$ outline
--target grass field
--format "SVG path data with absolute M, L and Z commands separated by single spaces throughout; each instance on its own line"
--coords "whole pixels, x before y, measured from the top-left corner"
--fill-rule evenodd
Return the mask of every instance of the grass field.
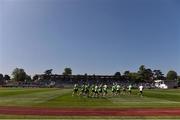
M 150 90 L 146 89 L 144 91 L 144 95 L 145 96 L 141 97 L 137 94 L 138 92 L 137 90 L 133 90 L 131 95 L 122 95 L 115 97 L 107 96 L 109 97 L 103 98 L 90 98 L 75 96 L 71 96 L 72 90 L 70 89 L 47 88 L 0 88 L 0 106 L 14 106 L 33 107 L 54 108 L 68 108 L 66 107 L 73 108 L 176 108 L 180 107 L 180 89 L 172 89 L 166 90 L 154 89 Z M 13 116 L 10 116 L 0 115 L 0 118 L 10 118 Z M 14 118 L 19 118 L 21 116 L 17 117 L 17 116 Z
M 31 106 L 38 107 L 87 107 L 91 107 L 95 108 L 104 107 L 112 108 L 116 107 L 121 108 L 142 108 L 171 107 L 180 107 L 180 89 L 174 89 L 164 90 L 156 89 L 148 90 L 144 90 L 144 94 L 142 98 L 138 95 L 137 96 L 138 91 L 137 90 L 133 90 L 133 95 L 122 95 L 114 97 L 109 96 L 105 98 L 93 98 L 81 97 L 77 96 L 73 97 L 71 95 L 72 92 L 71 89 L 46 88 L 0 88 L 0 106 L 26 106 L 33 107 Z

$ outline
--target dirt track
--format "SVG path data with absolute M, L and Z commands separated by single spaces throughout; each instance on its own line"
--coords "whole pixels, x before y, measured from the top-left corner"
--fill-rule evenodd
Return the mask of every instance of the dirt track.
M 18 107 L 0 107 L 0 114 L 13 115 L 33 115 L 50 116 L 180 116 L 180 108 L 173 108 L 155 109 L 139 109 L 141 108 L 135 109 L 106 109 L 97 109 L 89 108 L 85 109 L 77 108 L 57 108 L 36 108 Z

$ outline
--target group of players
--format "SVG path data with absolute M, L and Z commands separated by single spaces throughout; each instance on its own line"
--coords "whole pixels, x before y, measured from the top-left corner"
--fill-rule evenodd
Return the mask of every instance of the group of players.
M 106 97 L 108 94 L 108 89 L 110 89 L 107 84 L 98 84 L 100 85 L 96 84 L 97 85 L 92 84 L 91 86 L 88 84 L 82 84 L 80 87 L 77 83 L 76 85 L 75 83 L 73 91 L 72 96 L 80 96 L 95 97 Z M 131 84 L 127 86 L 123 85 L 124 86 L 120 86 L 119 84 L 112 83 L 114 84 L 111 87 L 111 94 L 109 95 L 113 96 L 117 96 L 121 94 L 123 95 L 126 94 L 130 95 L 132 91 L 132 86 Z M 140 95 L 142 96 L 142 94 L 143 86 L 141 86 L 143 85 L 139 86 Z

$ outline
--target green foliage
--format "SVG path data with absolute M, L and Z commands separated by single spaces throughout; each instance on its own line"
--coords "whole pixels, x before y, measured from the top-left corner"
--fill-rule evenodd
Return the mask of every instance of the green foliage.
M 47 75 L 51 75 L 53 70 L 54 69 L 47 69 L 49 70 L 45 70 L 44 74 Z
M 171 70 L 167 73 L 167 80 L 173 80 L 177 79 L 177 73 L 175 71 Z
M 153 73 L 151 69 L 146 69 L 144 65 L 141 65 L 139 68 L 138 75 L 139 73 L 139 77 L 141 81 L 152 82 L 153 78 Z
M 128 79 L 129 77 L 130 81 L 135 82 L 141 82 L 141 80 L 139 74 L 134 72 L 132 72 L 128 74 Z
M 27 75 L 26 76 L 26 80 L 25 78 L 26 82 L 32 82 L 31 76 Z
M 32 81 L 38 80 L 38 75 L 34 75 L 32 79 L 34 80 Z
M 130 72 L 131 71 L 125 71 L 124 74 L 126 76 L 128 76 Z
M 72 75 L 72 69 L 70 68 L 65 68 L 63 74 L 64 75 Z
M 164 74 L 160 71 L 162 70 L 153 70 L 154 75 L 154 79 L 159 80 L 157 79 L 162 80 L 164 79 Z
M 125 71 L 122 76 L 122 78 L 126 80 L 130 80 L 130 75 L 129 77 L 130 71 Z
M 140 73 L 145 71 L 145 65 L 141 65 L 139 68 L 139 71 Z
M 47 71 L 46 69 L 44 73 L 45 75 L 44 74 L 42 79 L 47 80 L 51 79 L 51 77 L 53 69 L 48 69 Z
M 8 75 L 4 75 L 4 80 L 10 80 L 10 76 Z
M 178 76 L 177 80 L 178 78 L 178 86 L 180 86 L 180 76 Z
M 121 73 L 119 72 L 117 72 L 113 75 L 116 76 L 121 76 Z
M 0 81 L 3 81 L 3 74 L 0 73 Z
M 3 80 L 3 74 L 0 73 L 0 80 Z
M 0 74 L 0 84 L 3 84 L 4 83 L 3 74 Z
M 21 82 L 25 81 L 26 77 L 26 71 L 25 73 L 24 69 L 20 68 L 15 68 L 12 73 L 13 79 L 13 80 Z
M 138 72 L 135 72 L 125 71 L 123 75 L 123 79 L 130 80 L 131 82 L 135 81 L 136 82 L 148 82 L 152 83 L 154 81 L 152 80 L 160 79 L 164 80 L 165 78 L 163 74 L 160 70 L 153 70 L 153 72 L 150 68 L 146 68 L 145 65 L 141 65 L 139 68 Z

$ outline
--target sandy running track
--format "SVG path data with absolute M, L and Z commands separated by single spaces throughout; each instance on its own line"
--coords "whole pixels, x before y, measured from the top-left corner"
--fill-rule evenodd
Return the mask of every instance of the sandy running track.
M 0 114 L 13 115 L 31 115 L 50 116 L 180 116 L 180 108 L 156 108 L 150 109 L 151 108 L 146 108 L 126 109 L 121 109 L 115 108 L 111 109 L 105 108 L 106 109 L 100 108 L 96 109 L 92 108 L 85 108 L 87 109 L 79 108 L 38 108 L 20 107 L 0 107 Z

